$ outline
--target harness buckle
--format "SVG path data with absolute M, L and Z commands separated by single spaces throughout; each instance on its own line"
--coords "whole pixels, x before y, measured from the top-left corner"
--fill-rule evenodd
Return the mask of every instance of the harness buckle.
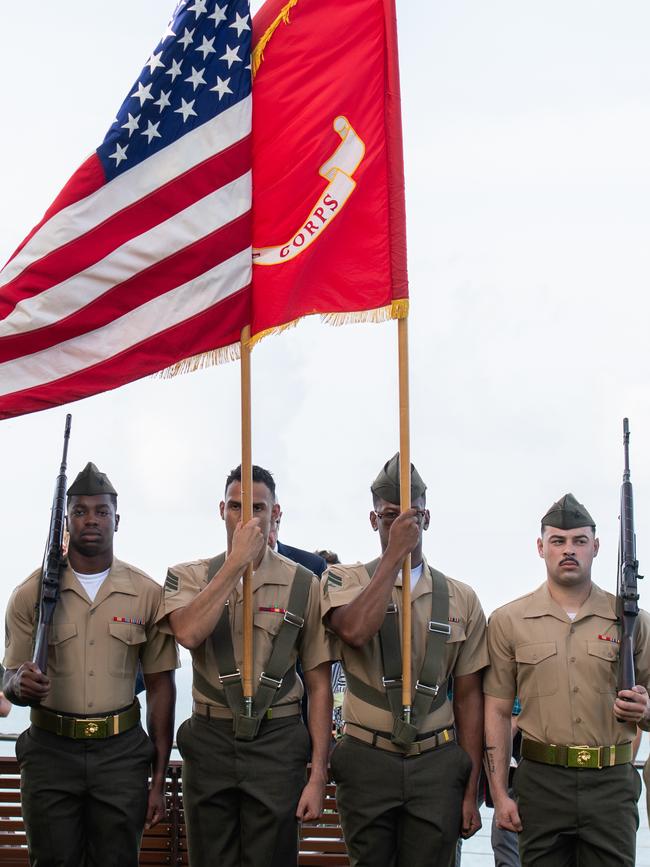
M 418 680 L 415 685 L 415 691 L 431 697 L 436 698 L 439 691 L 439 686 L 440 685 L 436 684 L 432 686 L 424 683 Z
M 402 677 L 390 678 L 382 677 L 382 683 L 385 689 L 401 688 L 402 682 Z
M 304 627 L 304 618 L 297 615 L 287 610 L 284 615 L 283 620 L 293 626 L 300 628 Z
M 388 603 L 386 610 L 387 615 L 388 614 L 392 614 L 397 612 L 397 608 L 396 604 L 392 601 Z
M 237 669 L 235 672 L 219 675 L 219 679 L 222 686 L 226 686 L 226 685 L 241 679 L 240 669 Z
M 284 678 L 275 678 L 269 675 L 264 672 L 261 672 L 259 680 L 260 684 L 267 687 L 272 687 L 277 691 L 281 686 Z
M 449 624 L 440 623 L 435 621 L 428 621 L 428 631 L 446 635 L 449 636 L 451 635 L 451 628 Z

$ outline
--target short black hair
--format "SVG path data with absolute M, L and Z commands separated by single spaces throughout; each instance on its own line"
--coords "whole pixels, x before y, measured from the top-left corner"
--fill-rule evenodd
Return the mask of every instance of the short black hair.
M 271 493 L 274 503 L 276 498 L 276 488 L 274 479 L 271 472 L 257 465 L 252 465 L 252 482 L 263 483 Z M 226 480 L 225 487 L 225 492 L 227 492 L 228 488 L 232 482 L 237 481 L 241 483 L 241 464 L 230 472 Z

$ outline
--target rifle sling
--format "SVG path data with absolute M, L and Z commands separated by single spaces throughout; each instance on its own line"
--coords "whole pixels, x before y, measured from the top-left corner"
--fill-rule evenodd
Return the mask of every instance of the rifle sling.
M 431 568 L 432 586 L 431 619 L 428 630 L 423 662 L 415 688 L 412 710 L 412 720 L 416 726 L 410 727 L 406 736 L 402 726 L 399 740 L 405 743 L 415 737 L 417 723 L 443 704 L 447 696 L 445 685 L 441 688 L 438 678 L 450 629 L 448 625 L 449 611 L 449 598 L 445 575 Z M 391 602 L 379 632 L 379 639 L 382 657 L 384 692 L 370 686 L 346 671 L 347 683 L 351 693 L 370 704 L 383 709 L 390 709 L 395 724 L 402 722 L 402 662 L 398 615 L 396 605 Z M 378 558 L 365 566 L 371 580 L 379 562 Z
M 253 704 L 253 716 L 255 723 L 252 727 L 244 726 L 241 730 L 247 733 L 242 735 L 242 739 L 252 739 L 258 731 L 261 719 L 274 702 L 278 702 L 292 690 L 296 680 L 295 667 L 290 665 L 291 657 L 303 625 L 312 581 L 312 573 L 297 563 L 289 597 L 286 614 L 278 632 L 273 640 L 271 653 L 265 670 L 261 673 Z M 238 723 L 243 718 L 244 702 L 241 676 L 236 663 L 231 632 L 228 606 L 227 604 L 210 638 L 218 669 L 221 674 L 223 690 L 219 690 L 211 684 L 194 668 L 194 683 L 200 692 L 221 705 L 227 704 L 233 714 L 237 737 Z M 225 563 L 225 553 L 211 559 L 208 568 L 208 583 Z

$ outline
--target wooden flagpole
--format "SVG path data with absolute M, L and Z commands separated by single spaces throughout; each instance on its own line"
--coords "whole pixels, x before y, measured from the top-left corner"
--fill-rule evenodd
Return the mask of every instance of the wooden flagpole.
M 408 331 L 408 318 L 398 318 L 399 407 L 400 431 L 400 508 L 402 512 L 411 508 L 410 411 L 409 396 Z M 411 557 L 408 553 L 402 567 L 402 700 L 404 721 L 410 724 L 411 712 L 411 588 Z
M 242 446 L 241 469 L 241 519 L 244 524 L 252 519 L 252 483 L 251 408 L 251 365 L 250 326 L 244 326 L 241 335 L 241 426 Z M 247 565 L 243 578 L 243 680 L 244 712 L 247 717 L 252 717 L 253 691 L 253 600 L 252 596 L 253 562 Z

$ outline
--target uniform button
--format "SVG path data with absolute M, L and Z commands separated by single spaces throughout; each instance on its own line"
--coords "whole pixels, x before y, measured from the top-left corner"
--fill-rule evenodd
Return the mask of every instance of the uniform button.
M 93 707 L 93 702 L 91 701 L 88 702 L 88 707 Z
M 579 691 L 579 687 L 578 686 L 574 686 L 573 688 L 573 692 L 576 693 Z
M 581 717 L 576 717 L 575 720 L 576 723 L 581 723 L 582 721 Z
M 570 628 L 570 633 L 573 634 L 575 633 L 575 627 L 572 625 Z
M 94 676 L 94 671 L 92 670 L 89 671 L 89 676 Z
M 570 657 L 569 660 L 571 663 L 575 663 L 576 661 L 576 657 Z
M 95 644 L 95 640 L 94 639 L 90 639 L 89 641 L 89 645 L 91 645 L 91 646 Z

